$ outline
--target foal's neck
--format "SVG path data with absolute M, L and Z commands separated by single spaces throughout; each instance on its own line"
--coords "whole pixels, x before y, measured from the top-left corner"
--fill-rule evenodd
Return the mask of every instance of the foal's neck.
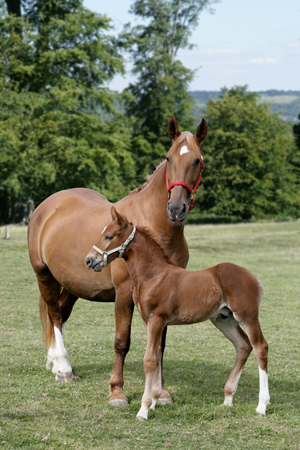
M 161 247 L 151 236 L 147 231 L 143 230 L 137 229 L 133 240 L 128 247 L 125 254 L 125 258 L 129 273 L 135 285 L 140 284 L 160 274 L 165 270 L 175 266 L 174 265 Z

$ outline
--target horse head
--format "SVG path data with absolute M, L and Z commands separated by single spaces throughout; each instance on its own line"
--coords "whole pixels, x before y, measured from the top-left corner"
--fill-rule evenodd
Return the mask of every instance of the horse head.
M 179 222 L 184 221 L 188 212 L 192 209 L 194 202 L 193 196 L 200 182 L 203 165 L 203 157 L 200 149 L 200 145 L 207 135 L 207 122 L 203 119 L 198 126 L 195 134 L 185 131 L 180 133 L 175 116 L 170 119 L 168 128 L 169 134 L 172 139 L 172 145 L 166 156 L 167 164 L 167 172 L 166 176 L 167 188 L 169 195 L 169 200 L 167 206 L 167 210 L 169 217 L 172 221 Z M 188 203 L 191 196 L 191 205 L 189 209 Z
M 92 269 L 96 272 L 101 272 L 103 267 L 107 267 L 108 264 L 118 257 L 122 257 L 126 248 L 126 247 L 133 238 L 135 233 L 135 227 L 126 222 L 120 214 L 119 215 L 114 206 L 111 206 L 111 212 L 112 222 L 107 226 L 103 230 L 99 240 L 93 247 L 85 259 L 86 265 L 88 269 Z

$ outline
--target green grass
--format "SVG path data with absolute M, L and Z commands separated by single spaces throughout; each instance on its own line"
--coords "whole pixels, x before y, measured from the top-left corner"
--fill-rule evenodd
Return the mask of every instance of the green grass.
M 261 325 L 269 346 L 269 377 L 271 400 L 265 417 L 258 416 L 255 411 L 258 401 L 258 370 L 252 353 L 242 375 L 232 408 L 223 408 L 223 388 L 235 359 L 235 352 L 232 345 L 210 322 L 189 326 L 169 327 L 164 367 L 166 385 L 173 397 L 175 403 L 150 412 L 148 422 L 142 423 L 135 419 L 140 403 L 144 385 L 143 358 L 146 342 L 144 327 L 137 311 L 134 315 L 132 331 L 132 345 L 125 364 L 125 391 L 131 401 L 128 407 L 117 409 L 108 406 L 108 386 L 114 360 L 114 304 L 100 304 L 79 300 L 66 327 L 65 342 L 74 373 L 80 377 L 80 381 L 64 384 L 56 382 L 53 375 L 45 369 L 45 357 L 38 311 L 38 288 L 28 257 L 25 228 L 11 227 L 11 240 L 4 240 L 3 228 L 0 234 L 0 326 L 2 341 L 0 352 L 0 448 L 13 449 L 164 449 L 300 449 L 300 298 L 299 253 L 300 226 L 299 222 L 204 226 L 191 225 L 185 227 L 190 249 L 190 269 L 204 268 L 223 261 L 230 261 L 244 266 L 260 277 L 265 289 L 260 316 Z

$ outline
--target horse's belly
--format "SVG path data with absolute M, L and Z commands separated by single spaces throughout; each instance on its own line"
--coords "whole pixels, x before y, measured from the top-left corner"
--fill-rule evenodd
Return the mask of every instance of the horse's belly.
M 89 251 L 96 240 L 88 237 L 83 237 L 74 242 L 68 240 L 68 236 L 62 232 L 60 243 L 56 243 L 51 241 L 45 243 L 43 251 L 44 260 L 48 268 L 56 280 L 67 290 L 77 296 L 85 299 L 99 301 L 114 301 L 114 288 L 111 277 L 111 268 L 109 267 L 100 272 L 95 272 L 86 268 L 85 259 Z
M 45 264 L 59 284 L 74 295 L 85 299 L 97 301 L 114 301 L 115 293 L 111 277 L 111 270 L 109 266 L 100 273 L 96 273 L 87 269 L 85 259 L 92 246 L 96 243 L 102 230 L 110 221 L 110 209 L 111 205 L 106 199 L 96 192 L 87 190 L 71 190 L 60 193 L 47 199 L 35 212 L 30 225 L 29 242 L 31 262 L 37 272 L 43 271 Z

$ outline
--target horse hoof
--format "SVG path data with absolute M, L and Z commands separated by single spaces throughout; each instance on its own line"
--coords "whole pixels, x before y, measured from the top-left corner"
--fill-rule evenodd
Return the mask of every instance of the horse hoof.
M 264 416 L 266 415 L 266 407 L 264 406 L 258 406 L 256 410 L 256 411 L 259 415 Z
M 77 377 L 76 377 L 72 374 L 74 373 L 69 374 L 65 374 L 58 372 L 60 373 L 56 373 L 55 379 L 60 382 L 64 382 L 77 381 L 81 378 Z
M 225 406 L 232 407 L 233 405 L 233 396 L 231 395 L 227 395 L 229 396 L 225 396 L 224 402 L 223 405 Z
M 120 407 L 121 405 L 121 407 L 128 406 L 128 401 L 123 399 L 113 399 L 108 401 L 109 405 L 116 407 Z
M 157 402 L 157 403 L 161 405 L 172 404 L 173 402 L 172 398 L 170 397 L 166 397 L 164 398 L 159 398 Z
M 142 416 L 138 415 L 136 417 L 137 420 L 142 421 L 147 421 L 148 419 Z

